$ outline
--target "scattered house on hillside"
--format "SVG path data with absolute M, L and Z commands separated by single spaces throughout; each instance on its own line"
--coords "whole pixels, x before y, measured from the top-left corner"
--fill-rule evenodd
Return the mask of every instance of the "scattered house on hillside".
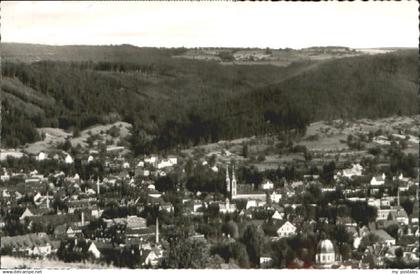
M 338 177 L 339 176 L 345 177 L 350 179 L 354 176 L 362 176 L 363 168 L 360 164 L 353 164 L 351 168 L 347 169 L 345 169 L 337 173 Z
M 389 145 L 391 144 L 391 140 L 390 142 L 389 139 L 385 136 L 381 135 L 373 138 L 373 142 L 378 144 L 381 145 Z
M 46 153 L 42 152 L 41 152 L 36 156 L 36 160 L 38 161 L 42 161 L 46 160 L 48 156 L 47 155 Z

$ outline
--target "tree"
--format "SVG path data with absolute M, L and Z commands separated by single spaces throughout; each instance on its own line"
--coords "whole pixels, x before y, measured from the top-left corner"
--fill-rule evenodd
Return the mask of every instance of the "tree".
M 248 158 L 248 145 L 246 144 L 245 143 L 242 147 L 242 155 L 244 158 Z
M 208 244 L 200 240 L 188 239 L 181 240 L 173 238 L 169 240 L 169 248 L 167 257 L 164 258 L 161 266 L 164 268 L 178 269 L 191 268 L 201 269 L 205 267 L 208 263 L 209 255 L 209 251 Z
M 336 167 L 336 165 L 334 161 L 332 161 L 327 164 L 324 164 L 323 169 L 321 176 L 322 179 L 328 184 L 329 184 L 333 183 Z
M 246 247 L 247 252 L 251 263 L 254 266 L 259 266 L 261 253 L 262 253 L 262 249 L 264 242 L 264 235 L 263 231 L 254 225 L 248 225 L 245 230 L 242 237 L 241 241 L 243 242 Z
M 224 224 L 223 228 L 222 226 L 222 231 L 226 234 L 231 236 L 229 237 L 235 238 L 235 239 L 239 237 L 239 232 L 237 223 L 236 223 L 232 220 L 231 220 Z

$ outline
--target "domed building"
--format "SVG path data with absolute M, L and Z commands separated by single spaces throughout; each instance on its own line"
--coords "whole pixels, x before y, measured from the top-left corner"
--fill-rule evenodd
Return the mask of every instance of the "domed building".
M 328 239 L 324 239 L 319 242 L 319 243 L 317 247 L 316 259 L 316 263 L 318 264 L 325 265 L 330 265 L 335 263 L 339 261 L 339 257 L 338 252 L 336 252 L 335 248 L 332 242 Z

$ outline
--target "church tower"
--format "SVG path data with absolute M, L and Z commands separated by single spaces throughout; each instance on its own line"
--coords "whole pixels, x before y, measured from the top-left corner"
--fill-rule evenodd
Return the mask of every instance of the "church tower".
M 226 190 L 227 194 L 230 194 L 230 184 L 231 184 L 229 175 L 228 164 L 226 167 Z
M 231 196 L 233 200 L 236 197 L 237 193 L 237 181 L 235 175 L 235 168 L 233 165 L 232 172 L 232 183 Z

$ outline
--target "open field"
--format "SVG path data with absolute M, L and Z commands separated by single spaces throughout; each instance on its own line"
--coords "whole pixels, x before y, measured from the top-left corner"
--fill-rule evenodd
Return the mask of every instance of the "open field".
M 59 144 L 64 142 L 68 137 L 73 147 L 74 146 L 88 147 L 87 141 L 89 137 L 96 135 L 101 137 L 104 141 L 108 141 L 116 144 L 122 139 L 126 137 L 129 133 L 130 124 L 125 122 L 114 122 L 116 123 L 105 125 L 96 125 L 88 128 L 80 132 L 80 136 L 75 138 L 72 137 L 72 133 L 67 132 L 62 129 L 56 128 L 42 128 L 38 129 L 41 134 L 45 136 L 43 140 L 33 143 L 25 145 L 24 151 L 30 154 L 37 154 L 42 151 L 49 151 L 55 147 Z M 117 135 L 119 136 L 114 137 L 109 134 L 109 130 L 114 127 L 117 128 Z

